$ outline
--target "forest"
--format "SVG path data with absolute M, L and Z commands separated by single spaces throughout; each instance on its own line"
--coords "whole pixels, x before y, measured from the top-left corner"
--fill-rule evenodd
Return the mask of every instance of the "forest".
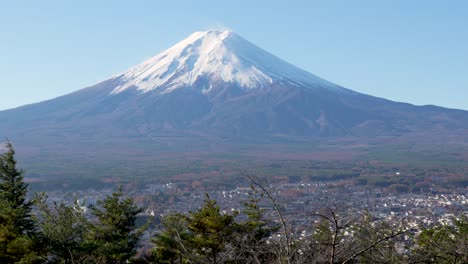
M 87 207 L 77 201 L 71 204 L 61 201 L 53 201 L 44 193 L 30 193 L 30 188 L 24 180 L 24 173 L 17 165 L 14 148 L 8 142 L 6 150 L 0 157 L 0 263 L 297 263 L 468 263 L 468 220 L 466 215 L 454 216 L 450 223 L 433 225 L 428 227 L 397 226 L 383 221 L 376 221 L 370 213 L 357 213 L 353 215 L 340 214 L 339 205 L 324 205 L 313 213 L 315 220 L 310 222 L 310 234 L 296 235 L 283 212 L 283 207 L 267 186 L 255 176 L 247 176 L 251 184 L 250 198 L 242 202 L 242 210 L 224 210 L 208 194 L 199 209 L 188 212 L 176 212 L 165 215 L 145 216 L 140 206 L 120 188 L 105 198 Z M 266 211 L 270 212 L 275 217 L 267 217 Z

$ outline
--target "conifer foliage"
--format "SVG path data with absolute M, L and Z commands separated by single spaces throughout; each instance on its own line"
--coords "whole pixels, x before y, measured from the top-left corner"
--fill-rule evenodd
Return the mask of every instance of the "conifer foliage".
M 27 201 L 28 185 L 24 181 L 23 171 L 17 168 L 17 163 L 15 159 L 15 151 L 9 141 L 6 145 L 6 152 L 0 156 L 0 263 L 32 263 L 37 257 L 33 250 L 34 244 L 33 235 L 34 237 L 34 223 L 31 218 L 32 201 Z
M 45 258 L 52 263 L 89 263 L 90 258 L 90 254 L 94 249 L 94 244 L 88 238 L 89 230 L 91 226 L 91 222 L 87 219 L 77 203 L 73 205 L 68 205 L 63 202 L 54 202 L 49 206 L 46 194 L 36 194 L 36 199 L 38 210 L 38 216 L 41 220 L 38 224 L 42 241 L 45 247 Z
M 135 205 L 133 199 L 129 197 L 125 197 L 120 187 L 119 190 L 108 196 L 103 200 L 97 201 L 96 205 L 91 207 L 91 213 L 96 217 L 98 221 L 95 225 L 91 226 L 91 238 L 94 242 L 96 247 L 95 254 L 100 263 L 126 263 L 129 259 L 135 255 L 143 229 L 138 229 L 136 226 L 137 215 L 142 212 L 142 209 Z
M 182 263 L 186 262 L 205 263 L 225 263 L 231 256 L 226 252 L 230 251 L 232 236 L 235 230 L 235 218 L 237 212 L 230 214 L 221 211 L 218 203 L 207 195 L 201 208 L 186 215 L 176 214 L 165 217 L 163 221 L 162 233 L 152 240 L 156 247 L 153 252 L 156 263 Z

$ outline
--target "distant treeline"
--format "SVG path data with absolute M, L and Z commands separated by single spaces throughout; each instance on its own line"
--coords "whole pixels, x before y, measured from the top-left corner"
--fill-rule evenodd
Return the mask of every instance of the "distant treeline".
M 126 197 L 120 189 L 88 208 L 78 203 L 50 202 L 45 194 L 35 194 L 32 200 L 27 199 L 28 187 L 23 178 L 23 172 L 17 168 L 12 146 L 8 143 L 6 152 L 0 156 L 0 263 L 293 263 L 468 263 L 468 222 L 465 216 L 452 219 L 452 223 L 423 229 L 377 221 L 368 213 L 350 216 L 342 214 L 338 207 L 324 205 L 311 213 L 312 217 L 308 231 L 297 231 L 285 216 L 271 189 L 256 177 L 246 176 L 251 183 L 250 199 L 243 202 L 242 210 L 223 211 L 216 202 L 207 195 L 201 207 L 194 211 L 186 213 L 176 212 L 172 214 L 158 217 L 159 221 L 155 232 L 149 232 L 150 225 L 156 221 L 150 217 L 141 217 L 143 209 L 138 207 L 132 198 Z M 142 238 L 149 236 L 150 243 L 143 245 Z M 136 222 L 144 218 L 142 225 Z

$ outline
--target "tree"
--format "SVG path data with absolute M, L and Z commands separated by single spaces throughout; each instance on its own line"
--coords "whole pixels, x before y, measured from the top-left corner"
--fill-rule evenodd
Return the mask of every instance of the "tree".
M 402 235 L 412 230 L 400 230 L 396 227 L 392 227 L 385 221 L 378 222 L 374 221 L 372 215 L 366 212 L 362 215 L 361 219 L 354 224 L 351 229 L 352 234 L 350 241 L 352 248 L 349 253 L 351 253 L 343 263 L 350 263 L 354 260 L 359 260 L 359 263 L 404 263 L 403 255 L 398 253 L 397 249 L 399 240 L 398 239 L 402 237 Z
M 35 228 L 34 223 L 31 218 L 31 212 L 32 202 L 27 200 L 28 186 L 24 181 L 23 171 L 17 168 L 17 163 L 15 159 L 15 150 L 9 141 L 6 145 L 7 151 L 0 156 L 0 263 L 32 263 L 39 259 L 34 250 L 34 244 Z
M 234 247 L 231 245 L 233 235 L 235 231 L 235 218 L 238 213 L 230 214 L 221 212 L 220 208 L 217 204 L 215 200 L 211 199 L 207 194 L 202 207 L 195 211 L 187 214 L 175 214 L 164 217 L 162 221 L 162 230 L 151 240 L 155 245 L 153 252 L 153 258 L 156 263 L 223 263 L 231 259 L 233 255 L 226 253 Z
M 15 232 L 23 234 L 24 233 L 30 233 L 34 232 L 34 224 L 31 218 L 31 210 L 33 203 L 32 201 L 27 201 L 28 185 L 24 181 L 23 171 L 16 166 L 17 163 L 15 159 L 15 151 L 10 142 L 7 142 L 6 147 L 8 151 L 0 156 L 0 198 L 3 204 L 8 205 L 10 219 L 14 225 Z
M 313 226 L 311 239 L 307 248 L 302 258 L 314 263 L 328 263 L 332 264 L 337 263 L 341 263 L 351 251 L 351 247 L 348 235 L 351 229 L 352 225 L 356 222 L 353 216 L 347 214 L 344 208 L 334 205 L 328 206 L 324 204 L 320 204 L 312 215 L 317 218 Z
M 200 262 L 209 263 L 218 263 L 222 261 L 219 255 L 224 251 L 233 232 L 234 219 L 237 213 L 233 214 L 221 213 L 216 201 L 210 198 L 207 193 L 203 206 L 198 210 L 194 212 L 190 212 L 186 219 L 188 231 L 191 233 L 188 239 L 188 244 L 198 256 L 201 256 Z
M 272 206 L 274 211 L 278 218 L 278 222 L 280 223 L 281 234 L 280 235 L 279 244 L 275 253 L 277 256 L 279 263 L 290 263 L 294 253 L 292 249 L 292 237 L 291 226 L 286 220 L 284 216 L 280 206 L 274 194 L 274 190 L 264 183 L 259 178 L 246 173 L 243 174 L 250 182 L 252 186 L 268 199 Z
M 251 185 L 251 192 L 249 192 L 249 199 L 243 203 L 243 214 L 248 218 L 244 221 L 236 224 L 236 229 L 233 238 L 233 253 L 236 263 L 266 263 L 278 258 L 278 256 L 273 256 L 274 254 L 272 244 L 269 244 L 268 238 L 280 229 L 279 225 L 273 223 L 265 218 L 265 209 L 261 208 L 260 203 L 264 198 L 264 193 L 256 188 L 254 185 Z
M 450 263 L 457 264 L 468 263 L 468 220 L 467 216 L 463 215 L 458 219 L 452 219 L 454 224 L 448 225 L 443 225 L 437 226 L 423 230 L 416 240 L 417 244 L 415 252 L 415 262 L 434 263 Z
M 151 241 L 155 246 L 152 251 L 152 260 L 157 263 L 183 263 L 194 258 L 191 251 L 189 251 L 187 243 L 189 236 L 186 219 L 184 215 L 178 213 L 165 216 L 161 221 L 161 232 L 151 239 Z
M 379 223 L 374 221 L 369 213 L 365 213 L 360 217 L 343 213 L 335 206 L 327 206 L 323 205 L 314 215 L 320 218 L 313 231 L 314 233 L 306 258 L 308 263 L 340 263 L 344 264 L 349 263 L 403 263 L 402 256 L 396 251 L 397 239 L 411 230 L 396 230 L 384 222 Z
M 35 199 L 39 210 L 38 214 L 40 219 L 39 225 L 41 234 L 46 245 L 47 257 L 49 263 L 63 263 L 67 264 L 82 263 L 86 263 L 90 260 L 91 256 L 90 252 L 94 249 L 92 243 L 86 239 L 92 224 L 86 219 L 80 206 L 77 202 L 73 205 L 67 205 L 63 202 L 58 203 L 54 201 L 52 209 L 47 203 L 47 196 L 44 194 L 37 194 Z
M 138 207 L 130 197 L 124 197 L 121 188 L 107 197 L 103 200 L 97 201 L 97 204 L 90 207 L 92 215 L 96 217 L 99 222 L 92 226 L 90 239 L 94 241 L 96 249 L 94 252 L 98 263 L 125 263 L 135 255 L 142 233 L 145 227 L 139 228 L 136 225 L 137 215 L 144 210 Z

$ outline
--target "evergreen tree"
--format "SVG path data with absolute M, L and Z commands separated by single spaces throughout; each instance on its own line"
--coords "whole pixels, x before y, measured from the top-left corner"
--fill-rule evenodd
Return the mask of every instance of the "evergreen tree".
M 28 185 L 24 181 L 23 171 L 16 166 L 15 151 L 9 141 L 6 146 L 7 150 L 5 153 L 0 156 L 0 197 L 2 204 L 6 205 L 9 210 L 8 214 L 13 225 L 14 223 L 14 231 L 20 234 L 26 233 L 30 233 L 34 231 L 34 224 L 31 218 L 31 210 L 33 203 L 32 201 L 27 201 Z
M 15 157 L 15 152 L 10 142 L 7 142 L 6 147 L 7 151 L 0 156 L 0 263 L 34 263 L 38 258 L 34 250 L 34 240 L 35 230 L 34 223 L 31 218 L 31 212 L 32 202 L 27 200 L 28 185 L 24 181 L 23 171 L 17 168 Z
M 236 229 L 234 234 L 232 243 L 234 248 L 233 254 L 237 263 L 258 263 L 269 262 L 273 255 L 271 244 L 268 244 L 267 240 L 271 235 L 279 230 L 280 226 L 265 219 L 264 215 L 265 209 L 261 208 L 260 203 L 264 197 L 264 193 L 258 191 L 254 186 L 250 186 L 252 191 L 249 194 L 249 199 L 243 203 L 243 213 L 247 218 L 246 220 L 240 223 L 236 224 Z
M 339 209 L 335 206 L 322 206 L 314 215 L 318 217 L 318 221 L 313 232 L 311 247 L 311 255 L 315 263 L 341 263 L 344 259 L 345 255 L 350 251 L 349 244 L 345 235 L 350 229 L 350 226 L 355 223 L 354 219 L 346 214 L 342 215 Z
M 404 262 L 403 256 L 397 252 L 397 248 L 403 246 L 398 244 L 399 240 L 405 232 L 395 227 L 391 227 L 386 221 L 375 221 L 370 213 L 365 212 L 360 220 L 355 222 L 351 229 L 352 236 L 347 237 L 348 241 L 352 246 L 348 253 L 351 256 L 356 256 L 352 259 L 358 259 L 360 263 L 381 263 L 383 264 L 400 263 Z
M 278 231 L 280 227 L 277 225 L 272 225 L 269 221 L 264 218 L 265 209 L 262 209 L 259 204 L 263 198 L 264 194 L 258 192 L 252 185 L 252 193 L 250 193 L 250 197 L 247 201 L 243 203 L 244 208 L 243 212 L 247 217 L 247 219 L 242 225 L 246 232 L 251 238 L 251 239 L 256 241 L 256 245 L 260 240 L 270 236 L 273 232 Z
M 152 251 L 152 258 L 155 263 L 165 263 L 169 264 L 176 263 L 184 263 L 185 260 L 192 259 L 191 251 L 188 251 L 188 247 L 187 243 L 189 235 L 187 228 L 187 224 L 185 216 L 178 214 L 172 214 L 165 217 L 161 220 L 161 232 L 154 237 L 151 241 L 155 246 Z
M 91 253 L 94 248 L 92 243 L 86 239 L 91 227 L 91 223 L 86 219 L 80 206 L 77 202 L 73 205 L 67 205 L 63 202 L 58 203 L 54 202 L 52 208 L 47 204 L 47 196 L 43 195 L 36 195 L 36 199 L 39 211 L 39 217 L 41 220 L 39 224 L 40 230 L 46 247 L 48 263 L 87 263 L 91 261 Z
M 457 264 L 468 263 L 468 216 L 463 215 L 458 219 L 453 219 L 453 224 L 449 225 L 448 224 L 437 226 L 423 230 L 416 240 L 417 246 L 415 251 L 414 262 L 423 263 L 450 263 Z
M 167 216 L 162 220 L 162 231 L 155 236 L 152 241 L 155 245 L 153 252 L 153 258 L 155 263 L 224 263 L 233 258 L 233 254 L 226 253 L 229 250 L 233 250 L 233 235 L 236 230 L 236 225 L 234 221 L 237 213 L 231 214 L 223 213 L 215 201 L 207 195 L 202 207 L 197 210 L 186 215 L 179 214 L 175 214 Z
M 187 218 L 188 228 L 190 234 L 188 243 L 197 255 L 201 257 L 200 262 L 205 263 L 218 263 L 222 262 L 220 255 L 226 248 L 233 233 L 234 229 L 233 230 L 234 219 L 237 214 L 232 214 L 222 213 L 216 201 L 210 198 L 207 193 L 203 206 L 198 210 L 194 212 L 190 212 Z
M 143 228 L 137 228 L 136 223 L 137 215 L 144 210 L 138 207 L 130 197 L 123 197 L 123 193 L 120 188 L 119 190 L 108 196 L 103 200 L 97 201 L 96 205 L 90 207 L 92 214 L 96 217 L 98 221 L 93 227 L 91 231 L 91 238 L 94 242 L 96 246 L 95 254 L 97 259 L 97 263 L 125 263 L 135 255 L 143 230 Z

